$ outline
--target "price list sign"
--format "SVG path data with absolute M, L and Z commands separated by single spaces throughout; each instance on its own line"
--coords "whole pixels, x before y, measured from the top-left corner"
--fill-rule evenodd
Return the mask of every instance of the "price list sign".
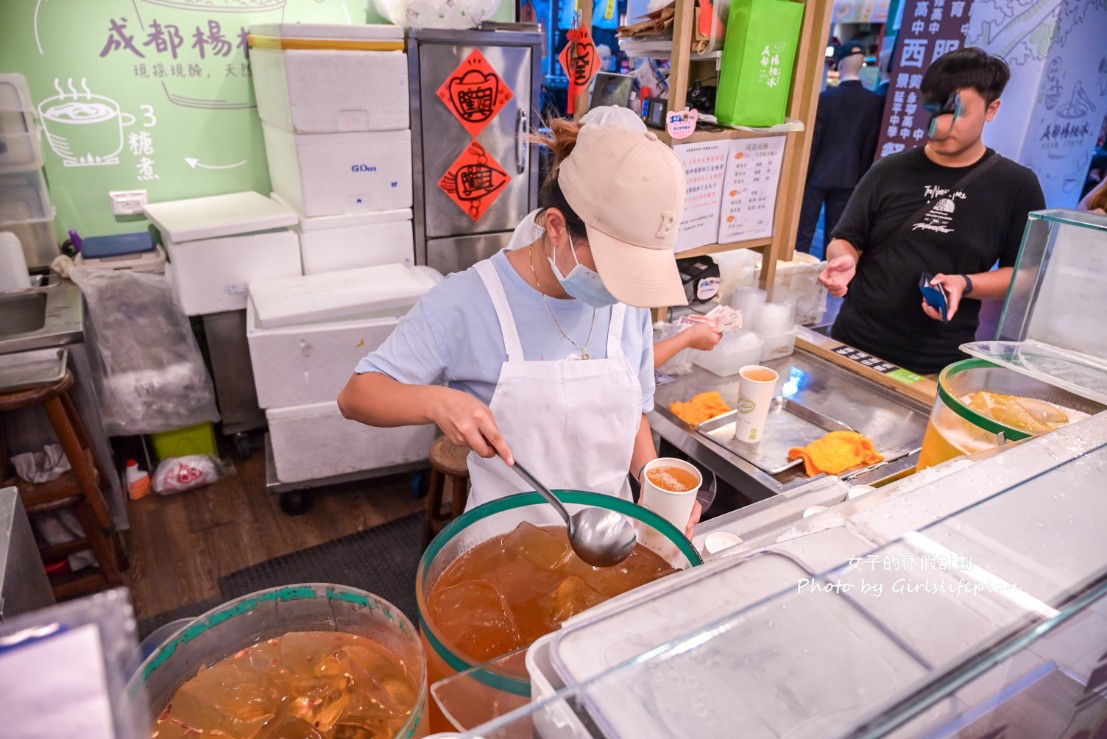
M 714 243 L 717 238 L 722 188 L 730 145 L 729 140 L 675 145 L 672 149 L 683 166 L 686 176 L 686 194 L 682 219 L 673 249 L 678 252 Z
M 786 137 L 781 135 L 731 140 L 724 179 L 719 227 L 718 242 L 723 243 L 770 237 L 772 232 L 776 198 L 780 177 Z
M 895 53 L 876 154 L 876 159 L 925 144 L 929 125 L 929 116 L 922 108 L 919 90 L 923 74 L 933 61 L 944 54 L 962 47 L 969 29 L 972 0 L 907 0 Z

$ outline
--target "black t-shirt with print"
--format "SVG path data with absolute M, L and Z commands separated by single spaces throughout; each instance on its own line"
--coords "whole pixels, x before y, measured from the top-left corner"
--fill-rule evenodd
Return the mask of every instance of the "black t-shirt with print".
M 920 147 L 881 158 L 862 178 L 832 235 L 849 242 L 861 252 L 857 270 L 832 331 L 832 337 L 919 373 L 932 373 L 964 357 L 958 345 L 974 340 L 981 302 L 967 297 L 948 326 L 930 318 L 921 310 L 920 274 L 970 274 L 988 271 L 998 261 L 1001 267 L 1014 266 L 1029 211 L 1045 208 L 1044 195 L 1033 171 L 1004 158 L 964 188 L 953 190 L 955 183 L 996 153 L 990 148 L 981 160 L 966 168 L 946 168 L 931 161 Z M 885 243 L 924 202 L 932 208 L 892 243 Z

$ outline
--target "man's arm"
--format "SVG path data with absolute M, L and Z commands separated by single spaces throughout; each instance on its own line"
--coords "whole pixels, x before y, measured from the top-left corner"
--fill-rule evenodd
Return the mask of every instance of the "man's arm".
M 831 241 L 827 248 L 827 266 L 818 277 L 820 283 L 826 286 L 831 295 L 842 298 L 848 291 L 848 287 L 856 273 L 856 269 L 860 253 L 852 244 L 844 239 L 836 238 Z
M 943 285 L 948 295 L 947 308 L 947 317 L 951 321 L 958 309 L 970 281 L 972 285 L 971 298 L 976 299 L 1004 299 L 1015 270 L 1011 267 L 1003 267 L 988 272 L 978 273 L 966 275 L 950 275 L 938 274 L 931 281 L 932 285 Z M 934 320 L 943 320 L 940 312 L 930 306 L 924 299 L 922 303 L 924 312 Z

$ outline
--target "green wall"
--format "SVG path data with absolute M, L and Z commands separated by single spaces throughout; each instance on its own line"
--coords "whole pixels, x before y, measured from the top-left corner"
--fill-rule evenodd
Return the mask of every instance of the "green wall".
M 74 229 L 87 236 L 143 230 L 147 222 L 140 217 L 113 216 L 108 191 L 146 189 L 152 202 L 247 190 L 269 193 L 269 180 L 262 137 L 240 33 L 252 24 L 286 22 L 335 23 L 383 22 L 368 0 L 0 0 L 0 73 L 16 72 L 25 76 L 45 131 L 46 172 L 52 203 L 57 207 L 56 233 Z M 495 18 L 509 21 L 514 15 L 512 0 L 503 0 Z M 80 153 L 90 153 L 99 160 L 85 161 Z

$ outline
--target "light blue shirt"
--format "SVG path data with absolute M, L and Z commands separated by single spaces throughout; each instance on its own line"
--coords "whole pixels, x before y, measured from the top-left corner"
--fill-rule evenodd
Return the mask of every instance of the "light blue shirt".
M 439 384 L 445 381 L 449 387 L 467 392 L 489 405 L 507 354 L 492 300 L 475 269 L 466 271 L 449 275 L 445 281 L 432 288 L 404 318 L 381 346 L 358 362 L 356 373 L 379 372 L 405 384 Z M 605 358 L 611 308 L 596 309 L 593 329 L 593 308 L 578 300 L 544 299 L 523 280 L 508 261 L 506 249 L 489 258 L 500 276 L 518 331 L 526 361 L 564 359 L 579 352 L 560 332 L 546 305 L 547 301 L 565 332 L 581 346 L 592 331 L 586 348 L 593 358 Z M 648 309 L 627 307 L 621 341 L 623 353 L 637 369 L 642 389 L 643 413 L 653 410 L 655 391 L 651 316 Z

